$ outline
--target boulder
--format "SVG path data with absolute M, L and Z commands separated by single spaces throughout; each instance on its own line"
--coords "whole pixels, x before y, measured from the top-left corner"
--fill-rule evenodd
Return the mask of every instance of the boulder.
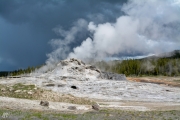
M 40 104 L 42 106 L 49 106 L 49 102 L 47 101 L 41 101 Z
M 96 103 L 92 105 L 92 109 L 97 110 L 97 112 L 100 108 L 100 106 Z

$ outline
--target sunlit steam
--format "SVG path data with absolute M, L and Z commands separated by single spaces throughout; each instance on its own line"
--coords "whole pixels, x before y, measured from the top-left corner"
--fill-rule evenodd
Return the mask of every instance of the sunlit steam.
M 95 24 L 95 22 L 89 22 L 89 24 L 84 20 L 80 19 L 74 27 L 72 27 L 70 31 L 65 31 L 61 29 L 56 31 L 56 32 L 60 34 L 64 39 L 52 40 L 51 43 L 56 46 L 54 51 L 48 55 L 49 59 L 48 58 L 47 63 L 53 63 L 51 62 L 68 57 L 69 58 L 78 58 L 86 61 L 94 59 L 96 60 L 100 60 L 104 59 L 108 57 L 125 55 L 143 55 L 154 54 L 169 51 L 180 48 L 180 10 L 179 1 L 162 0 L 140 1 L 129 0 L 126 4 L 124 4 L 121 10 L 124 11 L 125 15 L 121 16 L 115 20 L 117 21 L 113 23 L 108 22 L 99 24 Z M 82 31 L 82 28 L 87 28 L 90 34 L 90 36 L 81 43 L 81 45 L 74 47 L 71 52 L 69 44 L 76 41 L 75 36 L 77 36 L 80 31 Z

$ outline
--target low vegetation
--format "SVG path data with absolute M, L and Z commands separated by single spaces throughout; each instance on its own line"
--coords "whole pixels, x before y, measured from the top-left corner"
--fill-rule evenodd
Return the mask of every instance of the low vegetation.
M 176 120 L 180 119 L 180 111 L 174 111 L 176 110 L 170 111 L 148 111 L 144 112 L 138 111 L 131 111 L 113 110 L 109 110 L 109 109 L 97 111 L 93 111 L 82 114 L 63 113 L 53 112 L 55 111 L 51 112 L 32 111 L 23 111 L 11 110 L 1 109 L 0 112 L 0 118 L 3 119 L 11 119 L 26 120 L 30 120 L 34 119 L 39 120 L 78 120 Z
M 9 97 L 20 98 L 33 99 L 34 95 L 32 94 L 39 94 L 40 89 L 35 88 L 35 85 L 24 85 L 19 83 L 19 84 L 12 85 L 6 86 L 8 85 L 0 85 L 0 96 L 5 96 Z
M 34 66 L 30 67 L 29 67 L 25 69 L 21 69 L 10 71 L 0 71 L 0 77 L 14 76 L 16 76 L 24 74 L 28 74 L 36 70 L 37 69 L 38 69 L 44 65 L 39 65 L 41 66 L 32 67 Z
M 180 83 L 180 80 L 173 80 L 176 82 Z
M 51 101 L 56 102 L 64 102 L 76 104 L 92 104 L 92 101 L 88 99 L 77 97 L 75 97 L 69 94 L 59 94 L 55 92 L 49 90 L 45 90 L 37 87 L 34 85 L 26 85 L 19 83 L 18 84 L 10 85 L 9 86 L 0 84 L 0 96 L 8 97 L 21 98 L 26 99 L 43 100 Z

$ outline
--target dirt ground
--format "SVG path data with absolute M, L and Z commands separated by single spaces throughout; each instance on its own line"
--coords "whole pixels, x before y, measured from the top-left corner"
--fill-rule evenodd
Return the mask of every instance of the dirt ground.
M 91 111 L 93 111 L 91 105 L 82 105 L 69 103 L 59 102 L 55 102 L 49 101 L 49 107 L 41 106 L 40 104 L 40 100 L 32 100 L 16 98 L 4 97 L 0 97 L 0 109 L 5 109 L 20 110 L 24 110 L 43 111 L 55 111 L 71 113 L 79 114 Z M 180 110 L 180 103 L 164 102 L 150 102 L 132 101 L 103 101 L 97 100 L 98 105 L 99 103 L 100 109 L 115 109 L 119 110 L 138 111 L 150 111 L 154 110 L 161 111 L 176 110 Z M 71 110 L 67 108 L 71 106 L 75 106 L 76 108 L 75 110 Z
M 40 104 L 40 100 L 34 100 L 24 99 L 16 98 L 4 97 L 0 97 L 0 108 L 6 109 L 21 110 L 25 110 L 42 111 L 54 111 L 75 113 L 82 113 L 87 112 L 91 110 L 91 106 L 89 105 L 82 105 L 67 103 L 59 102 L 55 102 L 49 101 L 49 106 L 41 106 Z M 75 106 L 76 108 L 76 110 L 71 110 L 67 108 L 71 106 Z
M 156 77 L 128 77 L 126 78 L 130 81 L 140 82 L 151 83 L 163 85 L 176 87 L 180 87 L 180 77 L 169 77 L 163 76 L 160 76 Z

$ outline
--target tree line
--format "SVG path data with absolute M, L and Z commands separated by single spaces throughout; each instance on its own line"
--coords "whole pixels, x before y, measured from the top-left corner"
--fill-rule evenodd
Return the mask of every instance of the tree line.
M 121 60 L 109 61 L 110 62 L 101 61 L 94 64 L 103 71 L 116 72 L 114 73 L 124 74 L 127 76 L 141 76 L 145 75 L 147 76 L 151 75 L 155 76 L 157 75 L 170 76 L 180 76 L 180 50 L 177 50 L 173 51 L 172 55 L 168 57 L 169 56 L 161 57 L 152 57 L 140 59 L 133 59 Z M 25 69 L 20 69 L 12 71 L 0 71 L 0 77 L 13 76 L 21 75 L 22 74 L 26 74 L 30 73 L 43 66 L 44 65 L 39 65 L 41 66 L 33 67 L 29 67 Z
M 102 62 L 104 61 L 99 62 L 96 64 L 101 70 L 118 73 L 123 74 L 124 74 L 127 76 L 135 76 L 150 75 L 157 76 L 155 75 L 172 76 L 179 76 L 180 74 L 180 58 L 153 58 L 151 59 L 131 59 L 119 61 L 107 62 Z
M 43 65 L 35 67 L 34 66 L 26 68 L 27 69 L 21 69 L 10 71 L 0 71 L 0 77 L 14 76 L 16 76 L 24 74 L 28 74 L 34 71 L 42 66 Z

